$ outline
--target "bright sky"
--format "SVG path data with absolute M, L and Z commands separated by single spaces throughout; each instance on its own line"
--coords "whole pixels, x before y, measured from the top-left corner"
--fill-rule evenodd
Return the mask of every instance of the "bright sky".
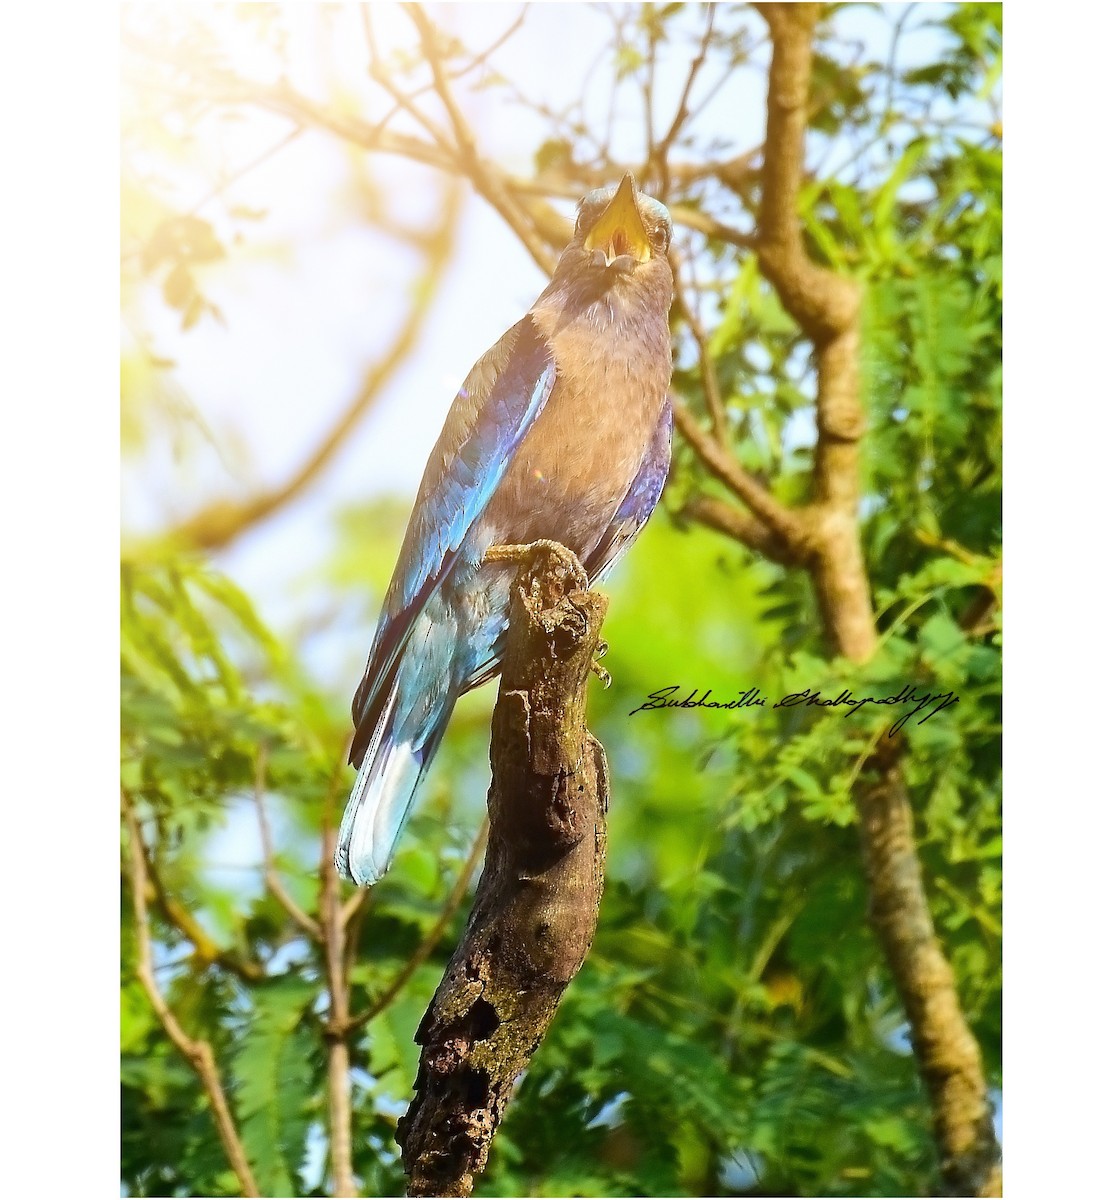
M 405 313 L 417 263 L 413 254 L 355 222 L 338 222 L 336 196 L 350 185 L 353 152 L 328 135 L 309 132 L 244 176 L 225 193 L 235 203 L 268 211 L 226 260 L 198 273 L 204 292 L 224 313 L 225 325 L 206 318 L 186 334 L 153 287 L 141 300 L 139 324 L 153 333 L 157 351 L 178 363 L 174 377 L 223 450 L 182 465 L 166 449 L 124 476 L 125 528 L 154 529 L 187 515 L 217 495 L 242 494 L 258 483 L 284 480 L 351 400 L 367 367 L 387 344 Z M 297 625 L 322 594 L 310 584 L 334 541 L 332 515 L 339 506 L 391 492 L 411 497 L 452 397 L 474 360 L 523 314 L 546 280 L 488 204 L 468 193 L 456 250 L 417 348 L 348 445 L 303 498 L 219 556 L 219 566 L 245 587 L 267 620 L 282 627 Z M 582 81 L 609 28 L 605 17 L 590 5 L 533 3 L 522 28 L 492 57 L 492 67 L 553 107 L 563 108 L 582 93 Z M 283 4 L 290 26 L 291 80 L 299 90 L 321 101 L 352 106 L 372 121 L 386 109 L 365 76 L 366 48 L 357 11 L 342 6 L 329 32 L 314 5 Z M 458 91 L 485 155 L 515 173 L 531 175 L 534 152 L 548 133 L 543 120 L 494 89 L 473 93 Z M 740 70 L 701 115 L 697 130 L 730 140 L 725 154 L 761 143 L 765 100 L 762 74 Z M 314 643 L 314 673 L 349 699 L 373 631 L 346 620 Z M 291 127 L 281 118 L 250 112 L 242 122 L 209 126 L 222 168 L 232 173 L 277 143 Z M 370 178 L 397 198 L 406 217 L 431 221 L 439 175 L 396 158 L 367 158 Z M 493 42 L 519 12 L 519 4 L 429 6 L 433 17 L 476 50 Z M 657 69 L 659 135 L 672 117 L 690 64 L 690 42 L 665 47 Z M 234 46 L 233 67 L 243 74 L 271 79 L 270 59 L 252 46 L 256 29 L 213 7 L 212 20 Z M 905 6 L 892 5 L 883 13 L 856 6 L 839 14 L 844 28 L 863 40 L 870 57 L 885 57 L 892 23 Z M 234 813 L 211 847 L 214 862 L 253 861 L 258 852 L 254 817 Z M 614 155 L 636 161 L 644 154 L 643 115 L 633 96 L 616 113 Z M 377 36 L 385 50 L 412 44 L 412 27 L 393 5 L 376 5 Z M 606 63 L 584 90 L 589 114 L 603 124 L 607 102 Z M 213 175 L 185 174 L 178 200 L 187 211 L 211 190 Z M 231 231 L 218 200 L 198 210 L 226 237 Z M 701 31 L 704 7 L 691 4 L 677 30 Z M 922 61 L 931 33 L 907 40 L 906 53 Z M 938 6 L 920 5 L 919 19 L 927 20 Z
M 330 135 L 308 131 L 240 178 L 226 192 L 227 202 L 268 211 L 265 218 L 249 225 L 227 259 L 198 271 L 200 285 L 224 315 L 224 325 L 207 317 L 185 334 L 155 285 L 142 292 L 123 334 L 126 349 L 136 327 L 152 332 L 156 351 L 177 363 L 173 378 L 221 448 L 176 458 L 171 445 L 158 445 L 138 466 L 125 462 L 123 509 L 126 530 L 153 530 L 187 516 L 217 496 L 243 495 L 260 483 L 285 480 L 345 408 L 403 318 L 416 276 L 416 255 L 351 218 L 353 151 Z M 487 204 L 468 192 L 457 246 L 418 346 L 344 449 L 304 495 L 218 557 L 218 566 L 244 587 L 268 622 L 282 632 L 328 614 L 306 666 L 338 702 L 346 705 L 362 668 L 373 631 L 370 616 L 347 608 L 338 616 L 336 591 L 322 577 L 336 538 L 333 513 L 388 492 L 411 498 L 451 400 L 471 364 L 525 311 L 545 283 L 541 272 Z M 584 93 L 590 128 L 606 122 L 608 63 L 582 83 L 610 28 L 606 16 L 587 4 L 529 4 L 524 25 L 491 59 L 492 68 L 559 109 Z M 281 5 L 289 20 L 290 81 L 306 95 L 376 120 L 386 111 L 386 100 L 366 77 L 366 45 L 358 11 L 350 6 Z M 243 119 L 206 124 L 199 149 L 187 148 L 175 207 L 188 212 L 211 192 L 216 175 L 234 173 L 277 144 L 292 128 L 283 118 L 243 109 Z M 542 119 L 495 88 L 472 92 L 459 91 L 484 155 L 516 173 L 531 174 L 534 151 L 549 132 Z M 765 104 L 763 73 L 737 70 L 699 117 L 698 132 L 725 142 L 724 155 L 761 143 Z M 410 222 L 430 224 L 442 179 L 438 174 L 395 157 L 358 155 L 370 177 Z M 655 77 L 664 108 L 656 116 L 658 136 L 673 116 L 705 18 L 703 6 L 692 5 L 674 28 L 676 38 L 662 49 Z M 259 46 L 259 30 L 226 7 L 204 9 L 239 74 L 273 80 L 275 60 Z M 520 12 L 518 4 L 458 4 L 432 13 L 474 50 L 491 45 Z M 853 6 L 839 18 L 876 59 L 886 56 L 892 24 L 905 6 L 890 6 L 886 12 Z M 642 104 L 633 89 L 615 111 L 614 156 L 638 161 L 645 151 Z M 214 860 L 252 860 L 257 851 L 254 817 L 244 825 L 232 814 Z M 373 7 L 380 49 L 412 45 L 411 26 L 392 4 Z M 235 232 L 220 199 L 198 209 L 227 243 Z M 920 61 L 933 55 L 923 35 L 912 36 L 905 49 Z M 173 10 L 166 35 L 178 40 L 183 10 Z M 693 89 L 695 103 L 717 77 L 715 69 Z M 320 19 L 324 10 L 337 14 L 330 28 Z
M 226 191 L 227 201 L 267 211 L 224 260 L 197 272 L 203 291 L 223 312 L 224 325 L 207 317 L 185 334 L 155 285 L 142 294 L 134 324 L 153 333 L 156 351 L 177 363 L 173 378 L 221 447 L 177 461 L 171 446 L 160 446 L 135 469 L 126 464 L 123 499 L 126 529 L 158 529 L 218 496 L 244 494 L 256 483 L 283 481 L 352 399 L 366 368 L 382 351 L 404 316 L 416 274 L 415 254 L 337 211 L 348 213 L 354 152 L 329 135 L 308 131 L 240 179 Z M 494 211 L 469 192 L 456 249 L 418 347 L 345 448 L 303 497 L 219 555 L 218 565 L 245 588 L 268 622 L 280 630 L 296 627 L 336 604 L 335 591 L 319 580 L 335 539 L 332 515 L 340 507 L 390 493 L 411 497 L 455 391 L 475 359 L 524 313 L 546 280 Z M 552 106 L 562 108 L 584 92 L 591 128 L 604 125 L 608 100 L 606 61 L 583 90 L 582 82 L 610 27 L 602 12 L 585 4 L 531 4 L 522 28 L 491 58 L 493 68 Z M 341 6 L 328 29 L 317 5 L 281 5 L 289 18 L 291 81 L 302 93 L 377 120 L 387 103 L 366 78 L 366 45 L 357 10 Z M 199 156 L 188 149 L 175 207 L 187 212 L 211 192 L 216 172 L 233 173 L 278 143 L 291 129 L 283 118 L 246 110 L 244 119 L 206 124 Z M 549 132 L 543 120 L 496 89 L 460 90 L 483 154 L 514 172 L 530 175 L 534 151 Z M 724 140 L 724 155 L 761 143 L 765 103 L 763 73 L 738 70 L 699 117 L 698 132 Z M 314 640 L 309 670 L 345 705 L 357 681 L 373 631 L 370 622 L 348 610 Z M 361 156 L 371 179 L 398 202 L 398 211 L 415 223 L 431 223 L 441 177 L 398 158 Z M 675 28 L 677 38 L 663 49 L 655 75 L 663 110 L 656 115 L 658 136 L 672 119 L 705 18 L 703 6 L 693 5 Z M 258 30 L 223 7 L 205 10 L 239 74 L 274 79 L 274 61 L 258 46 Z M 464 4 L 434 10 L 435 20 L 455 29 L 470 48 L 487 47 L 516 18 L 518 4 Z M 643 108 L 633 89 L 615 111 L 614 155 L 636 161 L 644 154 Z M 840 16 L 874 57 L 884 57 L 898 6 L 885 13 L 855 7 Z M 243 824 L 231 813 L 229 827 L 213 850 L 214 861 L 252 860 L 257 851 L 254 817 Z M 381 49 L 411 45 L 411 27 L 392 5 L 373 8 Z M 235 232 L 219 199 L 198 209 L 227 243 Z M 697 103 L 718 74 L 713 68 L 693 91 Z
M 309 132 L 243 177 L 226 192 L 230 201 L 268 211 L 227 259 L 198 272 L 204 292 L 223 310 L 225 326 L 207 317 L 185 335 L 153 287 L 142 303 L 141 325 L 154 332 L 158 351 L 177 362 L 176 379 L 223 449 L 181 468 L 168 451 L 151 456 L 141 471 L 124 474 L 125 527 L 152 529 L 191 512 L 214 495 L 242 492 L 255 481 L 283 479 L 348 403 L 366 369 L 401 321 L 415 274 L 415 255 L 357 225 L 337 222 L 332 198 L 348 184 L 352 152 L 328 135 Z M 488 204 L 469 193 L 457 248 L 419 346 L 356 434 L 306 497 L 241 541 L 220 563 L 247 588 L 271 620 L 293 619 L 287 583 L 319 561 L 332 536 L 328 516 L 339 505 L 389 491 L 411 496 L 458 384 L 476 358 L 525 311 L 546 280 Z M 582 93 L 582 81 L 610 28 L 604 14 L 587 4 L 531 4 L 522 28 L 492 57 L 492 67 L 546 102 L 561 108 Z M 288 4 L 292 83 L 313 97 L 354 107 L 372 119 L 385 108 L 381 95 L 366 79 L 366 46 L 356 9 L 341 6 L 329 31 L 317 6 Z M 533 153 L 547 133 L 541 118 L 492 89 L 474 93 L 460 91 L 484 154 L 513 171 L 530 174 Z M 698 128 L 748 148 L 761 141 L 764 98 L 760 73 L 739 70 L 699 118 Z M 224 169 L 233 172 L 279 141 L 291 126 L 281 118 L 248 112 L 247 119 L 207 127 Z M 405 215 L 430 214 L 438 174 L 385 155 L 367 159 L 372 178 L 401 200 Z M 435 18 L 475 49 L 492 43 L 519 13 L 518 4 L 461 4 L 430 8 Z M 258 49 L 256 27 L 210 9 L 237 71 L 271 79 L 272 59 Z M 680 37 L 663 51 L 656 75 L 663 108 L 657 116 L 658 133 L 671 118 L 688 70 L 691 44 Z M 616 112 L 615 153 L 638 160 L 643 151 L 643 115 L 632 92 Z M 842 16 L 875 55 L 884 55 L 897 5 L 886 15 L 856 8 Z M 374 8 L 378 40 L 386 52 L 412 43 L 410 22 L 391 4 Z M 605 62 L 584 91 L 591 119 L 603 125 L 607 101 Z M 209 192 L 213 176 L 184 175 L 180 205 L 187 210 Z M 692 5 L 676 30 L 700 34 L 704 6 Z M 227 236 L 220 200 L 198 210 Z

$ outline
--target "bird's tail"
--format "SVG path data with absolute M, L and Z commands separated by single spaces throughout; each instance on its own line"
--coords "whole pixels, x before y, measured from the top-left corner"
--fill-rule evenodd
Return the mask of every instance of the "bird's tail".
M 341 875 L 362 886 L 376 882 L 387 870 L 419 786 L 429 766 L 447 725 L 455 697 L 450 694 L 441 698 L 436 711 L 426 714 L 418 732 L 408 731 L 412 707 L 400 701 L 399 679 L 396 679 L 364 758 L 343 815 L 335 855 L 335 864 Z

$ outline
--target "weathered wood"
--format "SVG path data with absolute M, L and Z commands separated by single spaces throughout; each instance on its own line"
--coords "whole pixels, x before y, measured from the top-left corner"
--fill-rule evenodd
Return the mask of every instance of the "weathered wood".
M 491 754 L 493 777 L 488 799 L 491 830 L 483 872 L 467 928 L 415 1036 L 422 1048 L 415 1097 L 397 1132 L 412 1196 L 467 1196 L 487 1160 L 490 1144 L 515 1082 L 544 1036 L 563 992 L 584 961 L 594 935 L 603 887 L 608 777 L 604 751 L 585 728 L 586 693 L 608 600 L 590 591 L 580 563 L 561 547 L 539 542 L 519 554 L 525 560 L 512 591 L 510 622 L 500 690 L 493 716 Z

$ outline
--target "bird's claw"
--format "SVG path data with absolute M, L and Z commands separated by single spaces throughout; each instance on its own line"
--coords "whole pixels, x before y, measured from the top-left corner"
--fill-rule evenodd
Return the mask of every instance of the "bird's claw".
M 612 678 L 609 672 L 603 668 L 597 659 L 593 658 L 591 662 L 591 670 L 599 678 L 606 689 L 610 687 L 612 682 Z
M 604 640 L 600 640 L 594 653 L 596 659 L 601 659 L 606 656 L 609 650 L 609 643 Z

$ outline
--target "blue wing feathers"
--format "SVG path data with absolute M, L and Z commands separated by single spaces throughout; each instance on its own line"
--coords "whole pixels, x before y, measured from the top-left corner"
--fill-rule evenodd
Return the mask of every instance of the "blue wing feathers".
M 358 766 L 376 727 L 383 702 L 417 616 L 467 547 L 468 535 L 489 502 L 506 469 L 507 463 L 544 405 L 556 380 L 556 364 L 544 338 L 529 315 L 512 328 L 476 363 L 454 401 L 444 427 L 425 469 L 363 678 L 352 703 L 356 732 L 349 761 Z
M 668 475 L 671 458 L 672 412 L 668 398 L 664 405 L 653 437 L 636 476 L 600 539 L 583 563 L 591 585 L 600 580 L 614 565 L 642 530 L 660 499 Z M 492 656 L 478 666 L 466 682 L 466 690 L 481 686 L 499 673 L 503 648 L 503 633 L 495 638 Z

